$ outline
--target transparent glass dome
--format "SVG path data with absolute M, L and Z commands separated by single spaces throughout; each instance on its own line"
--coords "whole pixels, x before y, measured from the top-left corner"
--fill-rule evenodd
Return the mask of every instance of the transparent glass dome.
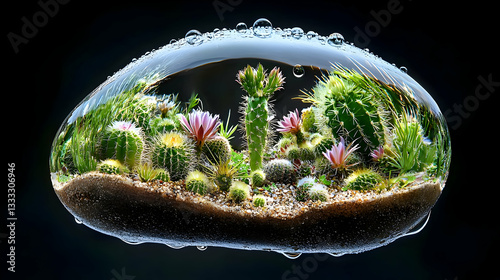
M 50 159 L 51 176 L 55 192 L 77 221 L 99 231 L 130 243 L 155 242 L 177 248 L 188 246 L 203 248 L 210 246 L 282 252 L 292 257 L 304 252 L 322 252 L 337 255 L 362 252 L 382 246 L 410 233 L 427 217 L 443 189 L 448 173 L 451 154 L 448 129 L 439 108 L 428 92 L 404 71 L 374 55 L 349 43 L 338 32 L 325 36 L 298 28 L 275 28 L 267 19 L 258 19 L 250 29 L 242 22 L 232 30 L 223 29 L 205 33 L 190 29 L 184 37 L 134 60 L 107 80 L 86 97 L 68 116 L 61 126 L 53 142 Z

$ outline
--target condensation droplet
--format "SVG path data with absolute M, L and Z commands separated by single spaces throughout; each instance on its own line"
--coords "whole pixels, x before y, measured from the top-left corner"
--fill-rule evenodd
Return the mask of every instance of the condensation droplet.
M 139 242 L 129 241 L 121 239 L 124 243 L 131 245 L 138 245 L 142 243 L 143 242 Z
M 299 27 L 295 27 L 291 29 L 291 36 L 296 39 L 300 39 L 304 34 L 304 31 Z
M 290 259 L 296 259 L 300 257 L 302 253 L 291 253 L 283 252 L 282 254 L 286 257 Z
M 204 251 L 209 247 L 205 246 L 197 246 L 197 249 L 200 251 Z
M 293 73 L 296 78 L 300 78 L 305 74 L 305 70 L 304 67 L 298 64 L 293 67 Z
M 313 31 L 308 31 L 306 35 L 307 39 L 312 39 L 317 37 L 318 35 L 319 34 Z
M 185 36 L 185 39 L 188 44 L 193 45 L 198 45 L 202 43 L 203 42 L 203 38 L 201 33 L 197 30 L 193 30 L 195 29 L 188 31 Z
M 173 249 L 181 249 L 185 247 L 186 246 L 176 245 L 164 244 L 167 246 Z
M 248 28 L 246 24 L 247 23 L 241 22 L 236 25 L 236 30 L 241 33 L 245 33 L 246 32 Z
M 82 224 L 84 223 L 80 220 L 76 218 L 75 217 L 75 222 L 78 224 Z
M 268 37 L 271 35 L 272 31 L 272 25 L 270 21 L 264 18 L 260 18 L 254 22 L 252 29 L 255 36 L 263 38 Z
M 345 41 L 343 36 L 339 33 L 332 33 L 328 38 L 328 42 L 330 45 L 337 46 L 342 45 L 344 42 Z
M 401 66 L 400 69 L 402 72 L 407 73 L 408 71 L 407 67 L 403 66 Z
M 346 254 L 344 253 L 327 253 L 330 255 L 334 257 L 340 257 Z

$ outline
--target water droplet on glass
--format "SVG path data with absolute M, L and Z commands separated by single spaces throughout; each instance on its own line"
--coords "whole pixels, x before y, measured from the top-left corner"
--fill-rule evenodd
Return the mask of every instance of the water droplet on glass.
M 286 257 L 290 259 L 296 259 L 300 257 L 302 253 L 291 253 L 283 252 L 282 254 Z
M 246 32 L 248 28 L 246 24 L 247 23 L 241 22 L 236 25 L 236 30 L 241 33 L 245 33 Z
M 121 240 L 127 244 L 132 245 L 138 245 L 142 243 L 143 242 L 139 242 L 129 241 L 121 239 Z
M 402 72 L 407 73 L 408 71 L 407 67 L 403 66 L 401 66 L 400 69 Z
M 254 23 L 252 28 L 255 36 L 263 38 L 268 37 L 271 35 L 272 31 L 272 25 L 270 21 L 264 18 L 257 19 Z
M 299 39 L 304 35 L 304 31 L 302 29 L 298 27 L 295 27 L 291 29 L 291 36 L 295 38 L 295 39 Z
M 344 253 L 327 253 L 330 255 L 336 257 L 340 257 L 346 254 Z
M 200 251 L 204 251 L 209 247 L 205 246 L 197 246 L 197 249 Z
M 173 249 L 181 249 L 185 247 L 185 246 L 180 245 L 176 245 L 164 244 L 167 246 Z
M 328 38 L 328 42 L 330 45 L 337 46 L 342 45 L 344 41 L 344 37 L 339 33 L 332 33 Z
M 75 217 L 75 222 L 78 224 L 82 224 L 84 223 L 80 220 L 76 218 Z
M 317 37 L 318 35 L 319 34 L 313 31 L 308 31 L 306 35 L 308 39 L 312 39 Z
M 193 30 L 195 29 L 188 31 L 185 36 L 185 39 L 188 44 L 193 45 L 198 45 L 202 43 L 203 42 L 203 38 L 201 33 L 197 30 Z
M 295 77 L 300 78 L 304 75 L 305 71 L 304 67 L 298 64 L 293 67 L 293 73 Z

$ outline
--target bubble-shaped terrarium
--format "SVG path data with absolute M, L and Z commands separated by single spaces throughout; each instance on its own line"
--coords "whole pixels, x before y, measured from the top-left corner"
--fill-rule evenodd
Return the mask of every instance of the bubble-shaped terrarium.
M 206 33 L 191 30 L 182 38 L 133 61 L 98 87 L 72 111 L 62 125 L 53 143 L 50 160 L 51 177 L 55 191 L 63 204 L 82 223 L 96 230 L 132 243 L 151 242 L 165 244 L 175 248 L 186 246 L 217 246 L 253 250 L 268 250 L 287 253 L 320 252 L 335 254 L 357 253 L 383 246 L 408 233 L 427 217 L 443 189 L 448 173 L 451 152 L 449 135 L 445 121 L 437 105 L 428 93 L 406 73 L 376 56 L 347 43 L 339 33 L 323 36 L 297 28 L 273 28 L 268 20 L 260 19 L 250 28 L 240 23 L 235 30 L 224 29 Z

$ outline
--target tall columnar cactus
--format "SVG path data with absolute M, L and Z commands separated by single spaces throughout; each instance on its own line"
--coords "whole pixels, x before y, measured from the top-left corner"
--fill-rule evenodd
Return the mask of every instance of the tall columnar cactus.
M 255 69 L 248 66 L 237 74 L 237 81 L 248 94 L 246 98 L 246 108 L 244 108 L 244 122 L 248 147 L 250 159 L 250 167 L 252 171 L 262 168 L 262 159 L 267 143 L 270 115 L 270 108 L 268 101 L 273 93 L 281 88 L 284 80 L 279 68 L 273 68 L 267 76 L 261 64 Z
M 101 159 L 116 159 L 130 168 L 135 167 L 140 161 L 145 145 L 142 135 L 141 129 L 135 126 L 132 122 L 120 121 L 116 121 L 106 128 L 102 133 L 100 138 L 99 151 Z
M 170 175 L 172 181 L 176 181 L 182 179 L 186 176 L 192 165 L 192 159 L 195 152 L 190 139 L 183 134 L 176 132 L 169 132 L 156 137 L 153 142 L 152 155 L 152 161 L 154 165 L 166 169 Z
M 354 142 L 359 144 L 361 150 L 366 157 L 371 151 L 384 144 L 388 129 L 389 112 L 385 107 L 385 103 L 379 100 L 380 98 L 374 93 L 376 89 L 371 89 L 368 85 L 369 78 L 356 72 L 343 70 L 344 71 L 336 71 L 325 77 L 317 84 L 313 90 L 314 94 L 305 99 L 305 101 L 312 101 L 320 110 L 322 114 L 326 117 L 327 125 L 332 129 L 332 133 L 337 137 L 343 136 L 350 142 Z

